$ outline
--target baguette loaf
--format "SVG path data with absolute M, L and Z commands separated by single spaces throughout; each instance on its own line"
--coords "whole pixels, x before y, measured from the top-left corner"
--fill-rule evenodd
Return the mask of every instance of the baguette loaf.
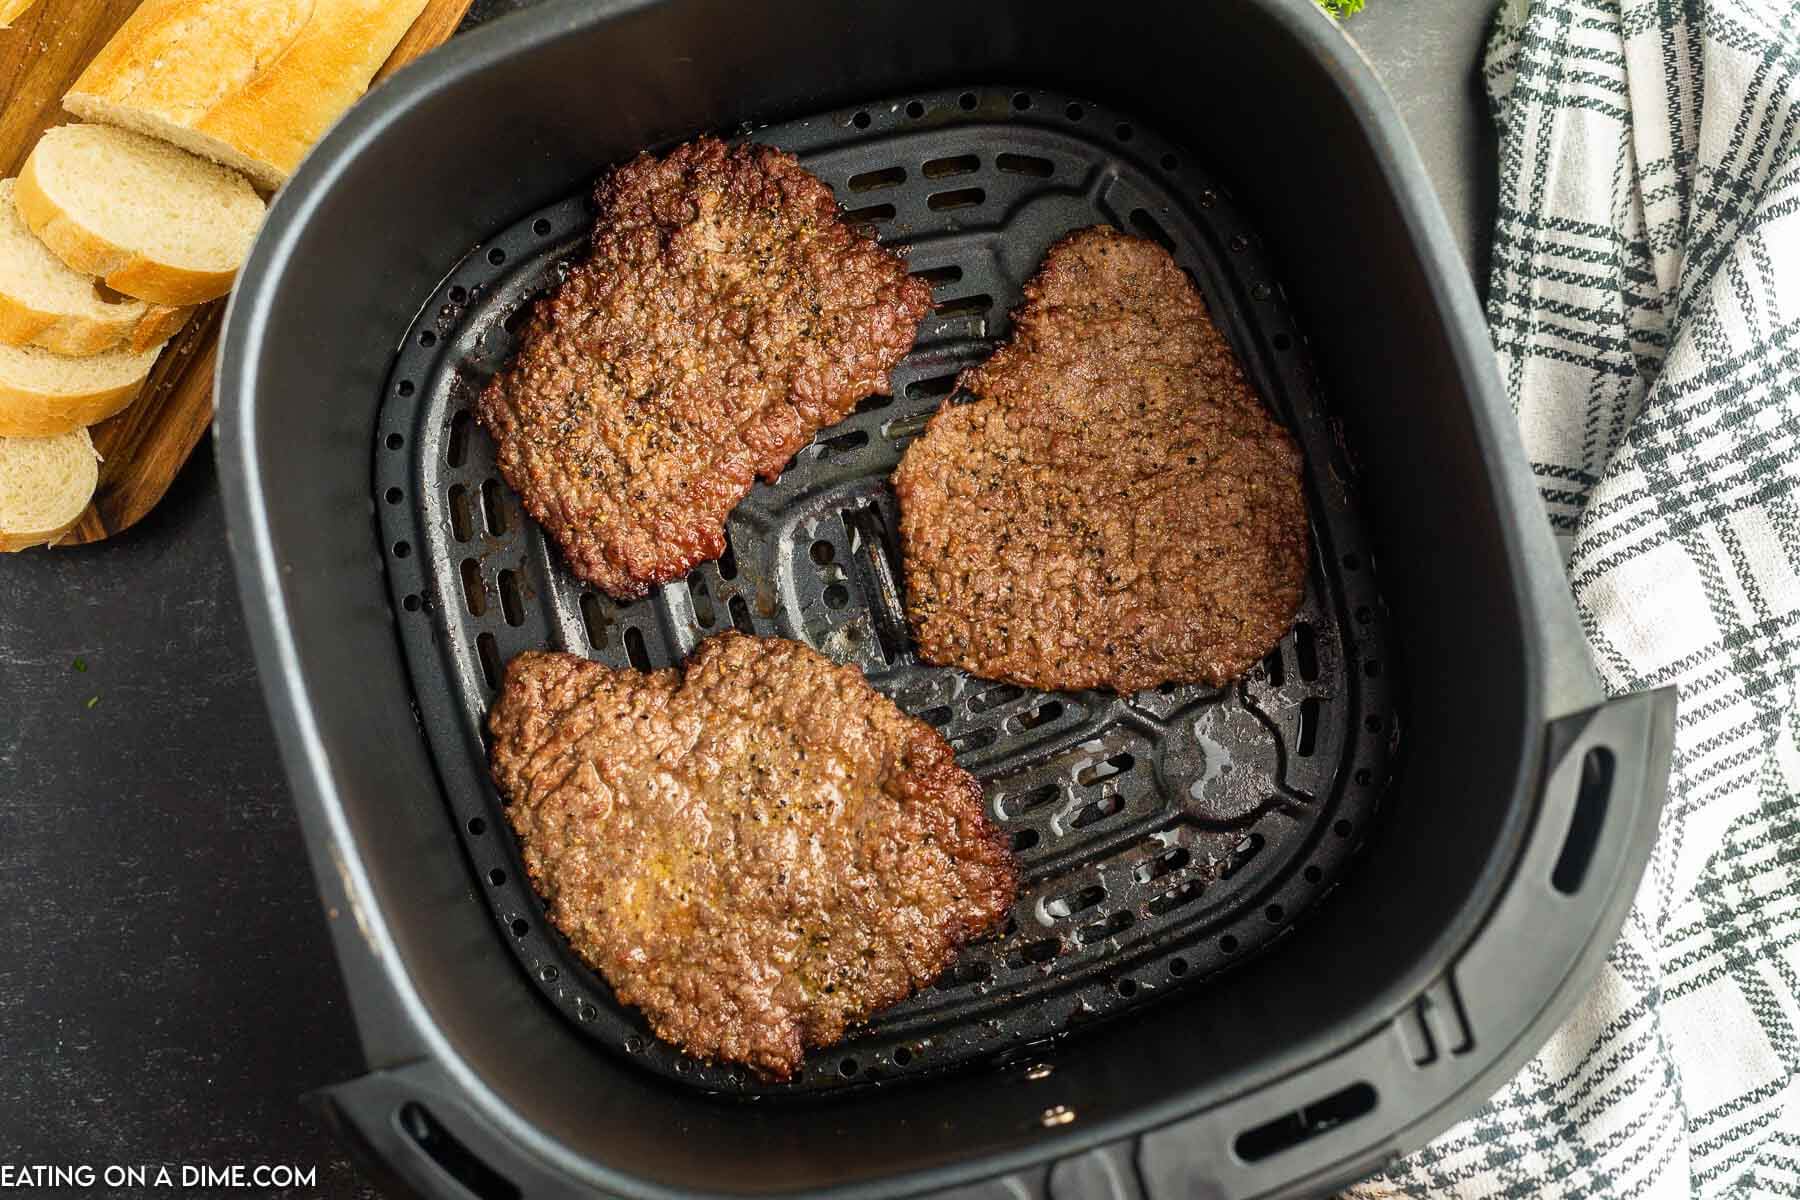
M 264 214 L 264 204 L 246 179 L 232 171 L 141 134 L 103 125 L 69 125 L 46 130 L 22 168 L 13 192 L 18 211 L 34 234 L 74 271 L 98 277 L 118 292 L 163 305 L 193 305 L 227 293 Z
M 426 0 L 144 0 L 63 97 L 65 109 L 86 121 L 113 124 L 155 136 L 242 172 L 267 191 L 280 187 L 312 145 L 367 88 L 373 76 L 425 6 Z
M 161 347 L 139 352 L 115 350 L 88 357 L 63 357 L 38 348 L 0 345 L 0 437 L 43 437 L 63 433 L 104 420 L 126 407 L 137 396 Z
M 18 213 L 13 200 L 14 180 L 0 180 L 0 343 L 38 346 L 62 355 L 85 356 L 122 346 L 140 351 L 162 343 L 184 324 L 193 310 L 152 304 L 103 290 L 96 280 L 71 270 L 35 237 Z
M 98 480 L 98 457 L 85 428 L 52 437 L 0 437 L 0 552 L 15 551 L 57 540 L 77 523 L 94 494 Z

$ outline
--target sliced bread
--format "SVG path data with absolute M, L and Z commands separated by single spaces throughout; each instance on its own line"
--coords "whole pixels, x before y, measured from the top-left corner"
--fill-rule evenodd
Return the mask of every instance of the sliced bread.
M 62 355 L 85 356 L 122 346 L 141 351 L 163 342 L 183 325 L 193 309 L 150 304 L 106 289 L 93 278 L 76 273 L 45 247 L 19 216 L 13 200 L 14 180 L 0 180 L 0 343 L 38 346 Z
M 137 352 L 119 349 L 88 357 L 64 357 L 36 347 L 0 345 L 0 436 L 45 437 L 103 421 L 126 407 L 139 392 L 160 348 Z
M 426 0 L 143 0 L 65 95 L 63 107 L 83 120 L 117 125 L 151 135 L 245 173 L 262 188 L 273 191 L 285 181 L 314 142 L 361 93 L 425 6 Z
M 265 205 L 247 180 L 226 168 L 130 130 L 94 125 L 69 125 L 47 130 L 21 169 L 14 191 L 18 210 L 34 234 L 74 271 L 99 277 L 112 289 L 160 305 L 192 305 L 226 294 L 263 218 Z
M 0 437 L 0 552 L 16 551 L 57 540 L 77 523 L 94 494 L 98 480 L 98 457 L 85 428 L 51 437 Z

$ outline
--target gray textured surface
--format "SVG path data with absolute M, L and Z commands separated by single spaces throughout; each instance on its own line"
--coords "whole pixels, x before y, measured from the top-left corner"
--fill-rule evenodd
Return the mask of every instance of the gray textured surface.
M 360 1058 L 257 685 L 232 580 L 213 463 L 202 449 L 156 512 L 128 534 L 98 546 L 0 558 L 0 901 L 9 943 L 0 964 L 0 1147 L 9 1163 L 290 1163 L 319 1167 L 319 1195 L 369 1195 L 297 1097 L 306 1090 L 360 1071 Z M 1474 70 L 1489 0 L 1373 0 L 1350 27 L 1403 111 L 1467 255 L 1478 264 L 1492 175 Z M 523 6 L 531 0 L 476 0 L 472 20 Z

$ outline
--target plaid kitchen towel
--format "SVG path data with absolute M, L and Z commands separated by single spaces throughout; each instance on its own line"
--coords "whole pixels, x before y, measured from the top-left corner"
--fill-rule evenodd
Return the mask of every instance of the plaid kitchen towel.
M 1800 529 L 1800 0 L 1510 0 L 1497 16 L 1485 71 L 1500 136 L 1499 198 L 1488 314 L 1501 366 L 1601 678 L 1613 694 L 1676 683 L 1680 697 L 1673 774 L 1654 861 L 1600 983 L 1536 1059 L 1476 1116 L 1352 1194 L 1362 1197 L 1800 1197 Z

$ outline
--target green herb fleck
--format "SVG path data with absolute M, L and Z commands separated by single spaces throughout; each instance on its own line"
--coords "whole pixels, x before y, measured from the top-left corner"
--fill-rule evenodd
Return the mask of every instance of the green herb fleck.
M 1359 12 L 1364 8 L 1365 0 L 1316 0 L 1320 7 L 1336 19 L 1342 20 Z
M 77 656 L 72 663 L 73 670 L 79 673 L 83 673 L 87 671 L 88 667 L 87 661 L 82 657 Z
M 87 700 L 85 707 L 88 709 L 92 709 L 96 707 L 100 699 L 98 695 L 94 695 Z

